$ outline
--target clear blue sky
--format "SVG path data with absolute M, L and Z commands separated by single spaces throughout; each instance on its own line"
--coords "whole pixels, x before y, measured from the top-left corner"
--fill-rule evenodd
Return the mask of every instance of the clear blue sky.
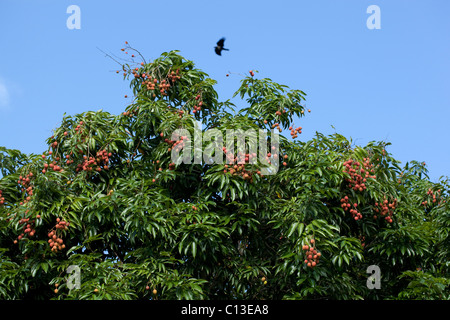
M 450 140 L 450 0 L 369 0 L 215 1 L 150 1 L 98 1 L 64 0 L 44 1 L 0 0 L 0 145 L 30 153 L 39 153 L 46 149 L 45 140 L 60 123 L 64 113 L 71 115 L 99 108 L 118 115 L 130 101 L 123 96 L 131 93 L 127 82 L 114 72 L 118 66 L 96 48 L 119 55 L 125 41 L 141 51 L 147 59 L 157 58 L 162 52 L 176 49 L 218 82 L 217 89 L 221 100 L 227 100 L 238 87 L 241 75 L 252 69 L 259 70 L 258 77 L 266 77 L 307 93 L 307 107 L 313 111 L 297 123 L 303 127 L 302 141 L 309 139 L 318 131 L 328 135 L 336 131 L 362 145 L 375 139 L 392 142 L 388 150 L 403 163 L 412 160 L 425 161 L 435 182 L 442 175 L 450 176 Z M 81 11 L 81 29 L 69 30 L 66 25 L 68 5 L 78 5 Z M 380 7 L 381 29 L 369 30 L 365 24 L 370 15 L 365 11 L 372 4 Z M 225 44 L 231 50 L 220 57 L 214 54 L 213 47 L 221 36 L 227 37 Z

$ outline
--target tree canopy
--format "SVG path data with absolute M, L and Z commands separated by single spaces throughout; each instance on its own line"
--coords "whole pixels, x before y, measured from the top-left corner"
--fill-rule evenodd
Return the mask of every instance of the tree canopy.
M 358 146 L 340 134 L 325 135 L 318 132 L 310 141 L 301 141 L 302 126 L 300 122 L 308 113 L 303 104 L 307 94 L 265 78 L 259 79 L 255 70 L 244 76 L 234 96 L 245 106 L 238 108 L 232 100 L 220 101 L 214 86 L 216 82 L 173 50 L 150 62 L 124 63 L 118 73 L 130 81 L 134 98 L 123 113 L 116 115 L 100 110 L 65 116 L 48 141 L 48 149 L 39 154 L 27 154 L 0 146 L 0 299 L 11 299 L 275 299 L 450 299 L 450 215 L 448 178 L 442 176 L 438 183 L 429 180 L 425 162 L 411 161 L 402 166 L 388 150 L 390 143 L 373 141 L 364 146 Z M 223 163 L 205 160 L 187 163 L 173 160 L 173 154 L 192 142 L 188 155 L 211 152 L 214 139 L 198 140 L 198 121 L 203 134 L 214 129 L 225 137 L 228 130 L 267 131 L 267 149 L 261 158 L 254 153 L 232 154 L 224 147 L 210 155 L 224 157 Z M 380 289 L 368 286 L 368 266 L 377 266 L 380 271 Z M 80 287 L 70 285 L 70 266 L 78 266 Z M 266 174 L 267 161 L 278 163 L 275 174 Z M 279 134 L 279 146 L 270 149 L 272 139 Z M 186 135 L 171 135 L 181 128 Z

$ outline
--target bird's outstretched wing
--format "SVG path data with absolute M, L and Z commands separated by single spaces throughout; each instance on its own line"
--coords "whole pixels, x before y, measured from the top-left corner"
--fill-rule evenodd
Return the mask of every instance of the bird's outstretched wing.
M 224 37 L 220 39 L 217 43 L 218 46 L 223 47 L 224 45 L 225 38 Z
M 219 47 L 215 47 L 215 52 L 217 55 L 221 55 L 221 49 Z

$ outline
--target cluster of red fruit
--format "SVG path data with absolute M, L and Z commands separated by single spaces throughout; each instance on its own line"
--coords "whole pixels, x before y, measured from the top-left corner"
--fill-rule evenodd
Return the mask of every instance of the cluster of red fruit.
M 129 46 L 127 41 L 125 41 L 125 43 L 127 46 L 127 48 L 130 48 L 130 46 Z M 125 51 L 124 47 L 123 49 L 122 47 L 121 51 Z M 128 52 L 124 52 L 127 54 L 128 54 Z M 134 57 L 134 55 L 131 56 Z
M 228 164 L 231 165 L 235 163 L 241 164 L 248 163 L 253 162 L 251 163 L 256 163 L 256 159 L 257 155 L 255 152 L 251 153 L 244 153 L 240 151 L 235 158 L 234 155 L 231 151 L 227 151 L 226 147 L 223 147 L 222 150 L 225 153 Z
M 136 109 L 123 112 L 123 116 L 127 116 L 131 118 L 132 117 L 136 115 L 137 115 L 137 114 L 139 107 L 136 108 Z
M 142 85 L 144 88 L 145 86 L 147 90 L 151 90 L 150 91 L 155 89 L 155 86 L 157 82 L 157 80 L 155 77 L 154 79 L 150 76 L 148 76 L 146 80 L 142 81 Z M 143 74 L 143 77 L 146 78 L 146 76 L 147 75 Z M 136 78 L 136 75 L 135 76 Z
M 224 167 L 224 173 L 229 173 L 232 175 L 241 175 L 243 179 L 249 181 L 250 183 L 253 182 L 253 176 L 254 172 L 245 169 L 245 165 L 243 164 L 236 164 L 232 166 L 226 164 Z M 260 170 L 255 173 L 260 174 Z
M 81 121 L 79 123 L 74 130 L 75 130 L 76 134 L 81 134 L 83 131 L 81 127 L 82 127 L 84 123 L 85 122 Z M 67 135 L 66 132 L 65 135 Z
M 202 110 L 203 102 L 204 101 L 199 101 L 198 103 L 198 107 L 197 105 L 194 106 L 194 110 L 192 110 L 192 113 L 197 113 L 197 111 L 201 111 Z M 199 94 L 195 97 L 195 101 L 196 100 L 200 99 L 200 95 Z
M 356 221 L 363 218 L 362 214 L 356 209 L 357 207 L 357 203 L 353 203 L 353 209 L 351 203 L 349 203 L 349 199 L 348 196 L 343 197 L 345 198 L 340 199 L 341 205 L 341 206 L 345 211 L 349 211 L 352 215 L 352 216 Z
M 0 206 L 4 204 L 5 203 L 5 199 L 2 195 L 2 190 L 0 190 Z
M 160 81 L 159 87 L 161 95 L 167 95 L 167 91 L 170 87 L 171 86 L 169 82 L 164 79 Z
M 361 245 L 364 250 L 366 244 L 365 243 L 365 236 L 361 235 L 358 237 L 361 242 Z
M 348 187 L 356 191 L 363 191 L 367 188 L 365 184 L 368 178 L 376 179 L 376 175 L 369 175 L 374 172 L 373 166 L 370 162 L 370 158 L 364 158 L 364 162 L 361 164 L 360 162 L 350 159 L 344 162 L 344 172 L 348 173 L 351 177 L 347 180 L 348 184 L 349 182 Z
M 172 146 L 168 148 L 169 153 L 172 149 L 176 152 L 180 152 L 185 146 L 185 141 L 189 141 L 189 138 L 186 136 L 180 136 L 178 137 L 174 137 L 179 140 L 171 140 L 166 138 L 164 141 L 170 145 Z M 163 133 L 161 133 L 161 137 L 163 137 Z
M 437 201 L 436 194 L 433 192 L 431 188 L 429 188 L 427 192 L 427 195 L 432 197 L 432 203 L 436 203 Z M 422 202 L 422 205 L 426 206 L 428 204 L 428 200 L 427 202 L 426 200 Z M 437 193 L 439 197 L 440 196 L 441 190 L 440 188 L 438 191 L 437 189 Z
M 179 69 L 178 69 L 175 71 L 172 70 L 167 76 L 172 82 L 174 82 L 180 79 L 181 77 L 179 73 Z
M 280 116 L 284 113 L 286 113 L 286 111 L 284 108 L 282 111 L 278 110 L 275 112 L 275 115 Z
M 15 244 L 19 241 L 25 236 L 28 235 L 32 237 L 35 234 L 36 230 L 34 229 L 35 221 L 35 220 L 30 221 L 30 218 L 22 218 L 19 220 L 19 224 L 21 224 L 23 229 L 23 233 L 22 233 L 18 236 L 17 240 L 14 240 L 14 244 Z M 30 212 L 27 209 L 26 213 Z
M 53 149 L 57 148 L 58 144 L 59 143 L 55 140 L 51 145 L 52 149 Z M 52 136 L 52 140 L 54 137 L 55 136 Z
M 180 109 L 178 109 L 172 113 L 177 114 L 178 114 L 179 118 L 183 118 L 182 117 L 184 113 L 184 111 Z
M 171 162 L 170 164 L 169 162 L 168 169 L 170 170 L 174 170 L 176 165 L 175 163 Z M 158 171 L 162 171 L 163 169 L 164 168 L 160 167 L 159 166 Z M 159 164 L 160 162 L 160 160 L 156 160 L 156 164 Z M 152 179 L 152 182 L 156 182 L 156 179 Z M 155 161 L 153 161 L 153 164 L 155 164 Z M 127 162 L 129 161 L 128 159 Z
M 155 90 L 157 85 L 162 96 L 167 95 L 167 91 L 171 86 L 170 81 L 173 83 L 181 78 L 179 74 L 179 70 L 173 71 L 167 74 L 167 80 L 165 79 L 159 80 L 144 72 L 139 74 L 139 68 L 135 68 L 130 71 L 136 79 L 143 79 L 141 83 L 142 88 L 146 88 L 147 90 L 151 91 Z M 127 72 L 123 67 L 124 74 L 122 75 L 126 76 Z M 142 67 L 145 63 L 140 63 Z M 153 94 L 154 98 L 157 95 Z M 120 73 L 117 70 L 116 73 Z
M 274 157 L 272 158 L 276 159 L 278 158 L 278 154 L 274 153 L 276 154 L 272 154 L 270 151 L 265 157 L 265 161 L 266 160 L 268 164 L 271 164 L 271 158 Z
M 170 165 L 168 166 L 169 170 L 174 170 L 175 168 L 175 163 L 172 162 L 168 164 Z
M 277 128 L 279 132 L 282 132 L 282 128 L 280 127 L 279 123 L 275 123 L 272 125 L 272 129 Z M 267 120 L 264 120 L 265 125 L 267 122 Z
M 284 160 L 286 160 L 288 159 L 288 155 L 286 153 L 283 157 Z M 285 161 L 283 162 L 283 166 L 287 166 L 287 162 Z
M 152 78 L 151 76 L 147 76 L 145 73 L 141 75 L 145 80 L 142 81 L 142 87 L 147 89 L 147 90 L 151 91 L 155 90 L 155 87 L 158 81 L 156 78 Z M 135 77 L 139 77 L 139 75 L 135 74 Z
M 95 170 L 99 172 L 101 171 L 103 166 L 104 171 L 105 170 L 109 170 L 109 159 L 112 155 L 112 153 L 107 151 L 108 150 L 101 150 L 96 153 L 96 157 L 92 156 L 88 158 L 85 154 L 83 157 L 83 163 L 77 165 L 76 172 L 85 171 L 91 171 Z
M 273 154 L 269 152 L 266 156 L 265 159 L 268 163 L 269 164 L 271 164 L 271 162 L 270 158 L 273 157 L 274 159 L 278 159 L 278 154 L 275 153 Z M 288 158 L 288 155 L 286 154 L 281 158 L 285 160 L 289 159 Z M 283 166 L 287 166 L 287 162 L 285 161 L 282 162 Z M 275 148 L 273 145 L 272 150 L 275 150 Z
M 21 191 L 26 193 L 24 201 L 23 201 L 18 204 L 23 205 L 31 201 L 31 197 L 33 194 L 33 188 L 30 184 L 32 176 L 33 178 L 33 173 L 29 172 L 25 177 L 20 176 L 18 182 L 23 188 L 22 187 Z
M 155 296 L 157 294 L 157 290 L 155 289 L 153 289 L 152 292 Z M 148 284 L 145 289 L 148 290 L 150 290 L 150 286 Z
M 292 138 L 294 139 L 298 137 L 299 136 L 297 135 L 302 133 L 302 127 L 293 128 L 292 126 L 289 127 L 290 133 Z
M 289 127 L 291 137 L 295 139 L 299 136 L 297 135 L 302 133 L 302 127 L 299 127 L 295 128 L 292 126 Z M 277 128 L 280 133 L 282 130 L 279 123 L 275 123 L 272 125 L 272 129 Z M 281 113 L 285 113 L 287 111 L 285 110 L 281 111 L 283 112 L 277 110 L 276 115 L 281 115 Z M 266 124 L 269 122 L 266 120 L 264 120 L 264 124 Z
M 57 166 L 57 161 L 53 161 L 52 163 L 48 164 L 44 164 L 44 168 L 41 172 L 45 174 L 48 170 L 48 168 L 49 168 L 56 172 L 62 172 L 63 170 L 58 164 Z M 59 157 L 55 158 L 59 161 Z
M 70 154 L 67 154 L 66 157 L 67 161 L 66 159 L 66 164 L 69 165 L 73 163 L 75 161 L 72 159 L 70 159 L 73 153 L 71 150 Z
M 312 239 L 310 240 L 311 246 L 307 245 L 303 245 L 302 248 L 305 252 L 305 257 L 306 255 L 304 262 L 307 266 L 312 268 L 316 266 L 318 263 L 321 256 L 321 253 L 316 250 L 315 247 L 315 241 L 316 240 Z
M 253 181 L 253 175 L 255 172 L 245 169 L 245 165 L 256 159 L 256 153 L 240 153 L 235 157 L 231 152 L 227 152 L 227 150 L 224 146 L 222 149 L 226 156 L 227 162 L 224 166 L 224 173 L 229 173 L 232 175 L 240 175 L 243 179 L 249 181 L 251 184 Z M 255 173 L 261 175 L 261 173 L 258 169 Z
M 56 252 L 65 248 L 65 245 L 63 240 L 60 236 L 60 232 L 57 231 L 60 230 L 67 230 L 70 223 L 60 219 L 61 218 L 57 218 L 56 220 L 57 224 L 55 225 L 54 230 L 51 230 L 48 234 L 49 239 L 48 242 L 53 252 Z
M 375 205 L 374 211 L 384 217 L 387 222 L 391 223 L 393 222 L 392 217 L 394 209 L 395 210 L 397 203 L 397 199 L 395 198 L 391 204 L 387 199 L 384 199 L 383 203 L 380 203 L 376 202 Z M 374 219 L 376 219 L 379 217 L 376 215 L 374 215 Z

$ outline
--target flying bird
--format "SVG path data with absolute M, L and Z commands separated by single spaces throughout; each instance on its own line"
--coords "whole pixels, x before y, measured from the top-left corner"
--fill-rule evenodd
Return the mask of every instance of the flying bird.
M 229 51 L 229 49 L 224 48 L 224 44 L 225 38 L 221 38 L 217 43 L 217 46 L 215 46 L 215 53 L 220 56 L 221 56 L 222 49 L 223 50 Z

